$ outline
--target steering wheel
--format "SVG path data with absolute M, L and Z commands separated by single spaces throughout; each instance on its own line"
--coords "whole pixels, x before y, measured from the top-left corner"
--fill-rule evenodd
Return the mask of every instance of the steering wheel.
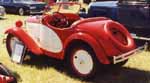
M 57 12 L 54 12 L 53 14 L 54 22 L 54 26 L 58 27 L 62 27 L 60 28 L 65 27 L 68 25 L 68 21 L 66 17 L 66 16 L 61 13 Z

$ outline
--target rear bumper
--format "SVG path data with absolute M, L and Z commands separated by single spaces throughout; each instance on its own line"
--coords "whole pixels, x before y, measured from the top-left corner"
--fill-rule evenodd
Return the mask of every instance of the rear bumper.
M 135 49 L 130 51 L 117 56 L 113 56 L 113 64 L 117 64 L 118 63 L 126 60 L 138 53 L 141 52 L 142 52 L 143 49 L 147 49 L 148 45 L 146 42 L 145 45 L 139 47 Z

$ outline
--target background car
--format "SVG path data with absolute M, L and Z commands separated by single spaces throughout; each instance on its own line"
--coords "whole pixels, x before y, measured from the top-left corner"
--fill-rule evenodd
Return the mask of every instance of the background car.
M 2 6 L 0 6 L 0 17 L 3 17 L 5 14 L 5 8 Z
M 87 18 L 90 17 L 97 17 L 102 16 L 107 17 L 119 22 L 124 25 L 126 26 L 126 27 L 129 31 L 129 32 L 133 34 L 133 37 L 141 37 L 144 41 L 148 41 L 149 43 L 150 39 L 150 2 L 147 0 L 121 0 L 117 1 L 110 1 L 96 2 L 92 2 L 89 6 L 86 14 L 85 12 L 80 13 L 80 16 L 83 17 Z
M 11 13 L 15 13 L 20 15 L 29 14 L 41 14 L 45 11 L 42 11 L 45 9 L 46 3 L 42 2 L 40 2 L 33 0 L 0 0 L 0 5 L 2 5 L 6 10 L 6 12 Z

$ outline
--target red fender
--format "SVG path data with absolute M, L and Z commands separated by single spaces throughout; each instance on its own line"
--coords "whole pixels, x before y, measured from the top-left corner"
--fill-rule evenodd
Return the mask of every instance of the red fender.
M 106 33 L 109 37 L 113 43 L 120 51 L 125 52 L 135 49 L 135 47 L 136 47 L 133 39 L 130 34 L 124 26 L 119 23 L 112 21 L 108 20 L 110 21 L 107 21 L 104 27 L 104 29 Z M 126 39 L 122 40 L 117 40 L 115 36 L 114 38 L 114 34 L 113 36 L 112 33 L 111 29 L 115 29 L 121 33 L 122 34 L 119 34 L 117 35 L 123 38 L 123 37 Z M 125 45 L 123 42 L 124 40 L 126 43 Z M 121 35 L 123 36 L 120 36 Z
M 64 44 L 64 45 L 66 49 L 67 45 L 69 45 L 70 42 L 77 39 L 77 40 L 81 40 L 89 44 L 93 49 L 96 55 L 96 56 L 101 63 L 106 64 L 110 64 L 110 62 L 106 56 L 106 55 L 105 51 L 99 43 L 91 36 L 85 33 L 76 33 L 72 35 L 71 35 Z
M 24 30 L 20 28 L 15 27 L 13 28 L 7 29 L 5 32 L 5 34 L 11 34 L 15 36 L 19 39 L 21 40 L 19 41 L 22 41 L 25 45 L 25 47 L 26 45 L 28 49 L 32 52 L 37 55 L 43 54 L 41 49 L 40 48 L 36 43 Z

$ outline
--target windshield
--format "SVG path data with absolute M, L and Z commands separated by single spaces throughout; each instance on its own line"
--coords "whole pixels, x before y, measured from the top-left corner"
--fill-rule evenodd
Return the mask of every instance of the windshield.
M 81 5 L 78 3 L 57 3 L 52 6 L 49 7 L 51 7 L 51 11 L 50 9 L 49 13 L 57 12 L 64 13 L 78 13 L 80 9 Z
M 17 3 L 18 2 L 31 2 L 36 0 L 15 0 L 13 1 Z

